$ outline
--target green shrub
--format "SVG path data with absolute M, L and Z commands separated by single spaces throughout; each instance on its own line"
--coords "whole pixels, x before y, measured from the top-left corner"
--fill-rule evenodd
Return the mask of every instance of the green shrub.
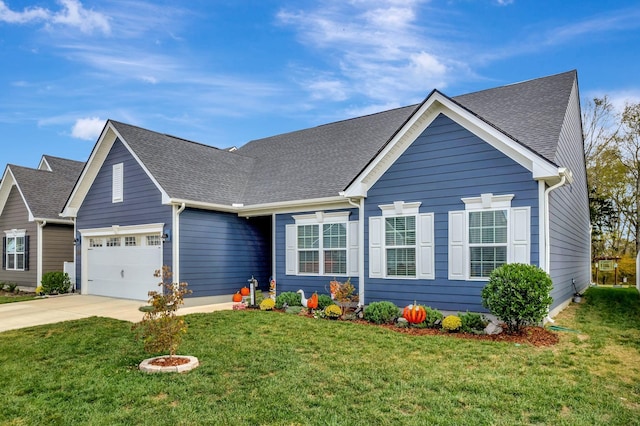
M 458 315 L 462 322 L 461 331 L 468 333 L 478 334 L 479 332 L 483 332 L 487 324 L 487 322 L 484 317 L 484 316 L 478 313 L 466 312 Z
M 394 303 L 387 301 L 381 301 L 379 302 L 373 302 L 366 307 L 364 311 L 364 319 L 377 324 L 393 323 L 400 315 L 400 310 Z
M 458 316 L 454 315 L 450 315 L 446 317 L 445 317 L 442 322 L 442 328 L 447 331 L 450 332 L 455 332 L 459 331 L 462 325 L 461 319 Z
M 264 298 L 260 304 L 259 303 L 260 310 L 271 310 L 273 309 L 275 305 L 275 301 L 273 299 L 269 298 L 265 299 Z
M 427 328 L 435 328 L 439 327 L 444 316 L 440 311 L 427 306 L 425 308 L 426 314 L 426 318 L 424 322 Z
M 301 294 L 294 292 L 284 292 L 276 297 L 276 302 L 275 307 L 281 310 L 285 304 L 288 306 L 302 306 L 301 301 Z
M 508 333 L 518 333 L 525 325 L 541 323 L 552 301 L 550 294 L 552 287 L 552 281 L 548 274 L 537 266 L 524 264 L 505 264 L 493 271 L 486 286 L 482 289 L 482 304 L 494 315 L 505 323 Z
M 42 290 L 45 294 L 60 294 L 67 293 L 71 285 L 70 279 L 68 274 L 60 271 L 53 272 L 48 272 L 43 275 L 41 280 Z
M 18 285 L 19 284 L 11 282 L 6 284 L 7 288 L 6 289 L 7 292 L 12 293 L 16 292 Z
M 331 298 L 329 295 L 324 294 L 320 294 L 318 297 L 318 308 L 319 310 L 323 310 L 327 307 L 335 303 Z
M 4 282 L 0 282 L 0 291 L 3 291 L 4 289 L 5 284 Z

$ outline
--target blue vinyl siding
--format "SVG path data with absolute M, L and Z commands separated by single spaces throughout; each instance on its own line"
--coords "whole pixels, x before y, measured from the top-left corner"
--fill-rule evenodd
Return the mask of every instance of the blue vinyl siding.
M 486 282 L 482 281 L 448 281 L 448 211 L 465 210 L 462 197 L 476 197 L 483 193 L 504 194 L 513 194 L 512 207 L 531 206 L 531 229 L 530 244 L 532 264 L 539 264 L 538 249 L 538 183 L 532 179 L 532 173 L 441 113 L 431 124 L 372 187 L 365 202 L 365 274 L 369 272 L 368 217 L 381 215 L 380 205 L 391 204 L 395 201 L 421 202 L 420 213 L 434 213 L 435 243 L 435 280 L 404 279 L 400 280 L 367 278 L 365 285 L 365 303 L 382 300 L 389 300 L 401 307 L 415 301 L 442 310 L 477 311 L 487 311 L 482 307 L 480 293 Z
M 105 227 L 116 225 L 124 226 L 154 223 L 164 223 L 165 229 L 172 227 L 172 206 L 162 205 L 162 197 L 160 191 L 127 149 L 120 141 L 116 140 L 97 175 L 79 210 L 76 223 L 78 230 Z M 124 201 L 117 203 L 112 203 L 112 166 L 119 163 L 123 163 L 123 169 L 124 181 L 123 185 Z M 172 266 L 171 243 L 167 242 L 163 244 L 163 264 Z M 76 260 L 76 278 L 78 289 L 81 284 L 81 261 L 80 248 L 78 245 Z
M 579 105 L 577 95 L 577 86 L 574 86 L 564 124 L 561 133 L 555 159 L 559 166 L 568 168 L 573 173 L 574 181 L 571 185 L 560 187 L 550 193 L 550 273 L 554 286 L 552 293 L 553 300 L 552 309 L 571 299 L 575 291 L 571 280 L 575 279 L 576 288 L 581 291 L 588 287 L 591 279 L 590 264 L 590 220 L 583 144 Z
M 268 290 L 268 281 L 271 274 L 271 217 L 243 218 L 233 214 L 207 211 L 187 208 L 180 215 L 180 280 L 189 284 L 189 289 L 193 291 L 192 297 L 213 296 L 231 294 L 246 286 L 252 275 L 258 280 L 260 289 Z
M 320 294 L 330 294 L 329 283 L 335 277 L 326 275 L 320 276 L 306 276 L 286 275 L 286 243 L 285 230 L 287 225 L 295 223 L 293 215 L 313 214 L 316 211 L 309 211 L 292 214 L 280 214 L 276 216 L 276 259 L 277 293 L 279 294 L 283 292 L 290 291 L 294 292 L 300 289 L 304 290 L 306 297 L 316 291 Z M 344 210 L 345 211 L 350 211 L 349 221 L 358 221 L 358 209 Z M 357 293 L 358 285 L 358 276 L 349 278 Z M 348 277 L 341 276 L 335 278 L 339 281 L 344 282 Z M 326 213 L 335 212 L 337 210 L 326 211 Z

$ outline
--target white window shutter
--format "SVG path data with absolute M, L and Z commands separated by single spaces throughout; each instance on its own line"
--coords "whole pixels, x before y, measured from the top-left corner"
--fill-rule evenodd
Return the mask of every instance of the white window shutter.
M 296 248 L 297 236 L 297 229 L 295 224 L 286 225 L 285 231 L 286 247 L 286 256 L 285 275 L 295 275 L 297 270 L 297 252 Z
M 112 202 L 123 202 L 123 163 L 119 163 L 112 166 Z
M 449 211 L 448 238 L 449 242 L 448 251 L 448 280 L 465 280 L 467 275 L 466 236 L 466 211 Z
M 519 207 L 517 208 L 512 208 L 510 214 L 510 232 L 509 263 L 521 263 L 530 264 L 530 207 Z
M 435 279 L 434 252 L 434 213 L 427 213 L 418 215 L 419 224 L 418 227 L 418 251 L 419 267 L 418 278 L 423 279 Z
M 383 248 L 382 244 L 383 232 L 383 217 L 369 217 L 369 278 L 383 278 Z
M 353 277 L 358 276 L 359 260 L 359 240 L 358 236 L 359 226 L 358 228 L 359 221 L 349 221 L 348 224 L 348 271 L 349 275 Z

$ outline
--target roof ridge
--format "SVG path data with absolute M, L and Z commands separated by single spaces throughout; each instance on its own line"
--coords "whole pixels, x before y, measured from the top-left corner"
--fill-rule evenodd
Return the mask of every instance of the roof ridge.
M 469 95 L 478 94 L 484 92 L 497 90 L 503 88 L 516 86 L 518 85 L 530 83 L 535 81 L 548 79 L 571 73 L 577 74 L 576 68 L 571 70 L 562 72 L 546 76 L 537 77 L 512 83 L 505 84 L 498 86 L 488 88 L 471 92 L 464 93 L 450 97 L 451 98 L 457 98 Z
M 134 128 L 147 132 L 153 133 L 164 136 L 174 139 L 200 146 L 213 149 L 219 151 L 228 151 L 217 147 L 196 141 L 161 132 L 148 129 L 140 126 L 127 123 L 111 119 L 106 120 L 109 122 Z

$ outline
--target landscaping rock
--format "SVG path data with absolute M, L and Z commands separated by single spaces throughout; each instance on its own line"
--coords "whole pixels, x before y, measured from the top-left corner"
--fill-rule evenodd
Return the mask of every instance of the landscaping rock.
M 499 325 L 492 323 L 494 322 L 489 322 L 487 326 L 485 327 L 484 332 L 489 335 L 493 335 L 502 333 L 502 329 Z

